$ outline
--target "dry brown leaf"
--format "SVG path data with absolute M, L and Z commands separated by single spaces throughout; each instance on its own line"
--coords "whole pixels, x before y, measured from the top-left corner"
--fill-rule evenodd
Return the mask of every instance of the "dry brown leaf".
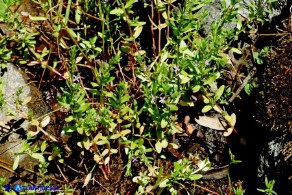
M 197 120 L 195 117 L 195 120 L 199 125 L 213 129 L 218 130 L 225 130 L 225 128 L 227 125 L 224 121 L 220 121 L 219 117 L 221 116 L 219 115 L 215 115 L 213 116 L 199 116 L 199 117 Z
M 223 136 L 227 137 L 227 136 L 231 135 L 232 131 L 233 133 L 233 128 L 228 128 L 223 134 Z
M 50 120 L 50 116 L 46 116 L 41 122 L 41 127 L 45 127 L 49 124 Z
M 191 136 L 195 129 L 194 129 L 193 125 L 189 124 L 187 124 L 186 127 L 186 133 L 190 136 Z

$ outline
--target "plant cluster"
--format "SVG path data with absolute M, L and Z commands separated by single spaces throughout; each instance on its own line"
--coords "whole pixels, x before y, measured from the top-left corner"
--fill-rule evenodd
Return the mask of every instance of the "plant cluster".
M 4 69 L 7 62 L 11 61 L 29 70 L 33 67 L 43 74 L 34 76 L 41 82 L 46 75 L 61 86 L 56 100 L 60 108 L 52 112 L 64 112 L 64 125 L 57 136 L 47 134 L 44 129 L 49 124 L 49 115 L 37 119 L 31 114 L 26 119 L 37 128 L 37 132 L 28 132 L 28 139 L 24 142 L 19 154 L 26 153 L 39 161 L 39 172 L 44 179 L 51 161 L 62 166 L 65 156 L 70 156 L 74 151 L 55 137 L 65 137 L 74 138 L 73 145 L 90 158 L 86 177 L 83 187 L 90 183 L 97 164 L 107 180 L 110 176 L 110 165 L 116 158 L 125 160 L 125 176 L 132 176 L 132 163 L 137 162 L 155 170 L 151 173 L 147 171 L 134 177 L 133 181 L 139 184 L 138 192 L 143 193 L 166 188 L 173 194 L 177 194 L 172 183 L 180 183 L 186 180 L 195 181 L 202 177 L 201 173 L 211 166 L 207 159 L 196 164 L 185 158 L 173 163 L 174 168 L 166 177 L 162 177 L 164 171 L 162 167 L 158 171 L 154 168 L 157 161 L 164 158 L 164 150 L 168 148 L 177 149 L 178 147 L 172 140 L 173 136 L 184 131 L 178 124 L 178 112 L 181 107 L 200 108 L 202 113 L 218 112 L 226 122 L 226 137 L 235 129 L 236 117 L 234 113 L 229 113 L 224 108 L 232 94 L 231 86 L 226 82 L 222 73 L 228 62 L 228 54 L 230 50 L 241 55 L 240 50 L 231 46 L 232 42 L 238 39 L 239 34 L 247 32 L 252 29 L 253 24 L 261 22 L 260 18 L 265 11 L 251 5 L 251 17 L 244 24 L 237 13 L 241 8 L 236 0 L 231 0 L 229 6 L 223 0 L 221 17 L 212 22 L 210 34 L 204 36 L 201 31 L 208 14 L 205 8 L 212 0 L 186 0 L 181 2 L 174 0 L 157 1 L 115 0 L 103 1 L 99 0 L 59 1 L 47 0 L 49 1 L 33 0 L 42 10 L 43 15 L 37 16 L 12 13 L 9 7 L 17 2 L 2 0 L 0 5 L 5 5 L 5 10 L 1 10 L 1 18 L 7 25 L 9 30 L 0 37 L 0 53 L 1 73 Z M 41 144 L 32 146 L 29 140 L 36 139 L 40 132 L 48 137 Z M 2 83 L 0 81 L 0 105 L 4 104 Z M 17 155 L 12 169 L 17 169 L 20 155 Z M 226 28 L 225 23 L 237 23 L 236 28 Z M 149 10 L 149 17 L 142 20 L 140 13 L 145 13 Z M 148 36 L 150 43 L 145 43 Z

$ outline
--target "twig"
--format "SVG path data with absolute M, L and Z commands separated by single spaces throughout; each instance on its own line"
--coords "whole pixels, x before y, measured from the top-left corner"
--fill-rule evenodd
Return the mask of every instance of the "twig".
M 156 47 L 155 40 L 155 36 L 153 24 L 151 21 L 151 30 L 152 40 L 152 44 L 153 54 L 155 58 L 156 56 Z M 153 22 L 154 18 L 154 8 L 153 1 L 151 1 L 151 19 Z
M 65 180 L 68 184 L 68 180 L 63 173 L 58 164 L 57 165 L 55 158 L 54 161 L 58 169 L 62 176 Z
M 250 72 L 248 75 L 243 81 L 241 85 L 233 95 L 228 101 L 230 104 L 233 100 L 234 102 L 234 100 L 239 94 L 248 82 L 249 82 L 256 72 L 256 67 L 254 67 Z
M 158 12 L 158 53 L 160 53 L 161 49 L 161 18 L 159 10 Z
M 197 184 L 196 183 L 196 187 L 197 187 L 208 192 L 216 195 L 221 195 L 219 193 L 215 192 L 204 187 Z
M 42 133 L 49 137 L 53 142 L 58 142 L 58 141 L 54 136 L 50 135 L 40 127 L 37 127 L 37 131 L 38 130 L 42 131 Z

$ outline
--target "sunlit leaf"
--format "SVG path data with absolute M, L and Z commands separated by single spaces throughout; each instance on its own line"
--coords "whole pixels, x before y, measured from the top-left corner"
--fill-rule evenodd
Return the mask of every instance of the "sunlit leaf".
M 94 157 L 94 161 L 97 163 L 99 163 L 101 160 L 100 156 L 95 154 Z
M 189 176 L 189 179 L 193 181 L 201 179 L 203 176 L 200 174 L 193 174 Z
M 221 108 L 217 105 L 214 105 L 213 109 L 219 113 L 222 113 L 223 112 Z
M 198 92 L 201 88 L 201 86 L 200 85 L 196 85 L 196 86 L 192 88 L 193 93 L 194 93 Z
M 210 102 L 209 98 L 204 95 L 202 96 L 203 98 L 203 102 L 207 104 Z
M 205 4 L 200 4 L 198 5 L 193 8 L 192 7 L 192 11 L 195 11 L 201 9 L 204 5 Z
M 107 156 L 104 161 L 104 164 L 108 164 L 110 160 L 110 158 L 111 157 Z
M 140 37 L 139 36 L 141 33 L 143 29 L 143 26 L 138 26 L 134 28 L 134 35 L 133 33 L 134 38 Z
M 121 134 L 118 133 L 116 134 L 111 135 L 109 139 L 117 139 L 122 136 L 121 135 Z
M 19 161 L 20 157 L 18 154 L 14 160 L 13 166 L 12 169 L 15 170 L 16 170 L 19 164 Z
M 178 107 L 176 105 L 172 104 L 167 104 L 167 105 L 170 109 L 172 111 L 177 111 L 178 109 Z
M 165 128 L 168 124 L 168 122 L 164 119 L 162 119 L 161 124 L 161 128 Z
M 100 155 L 105 156 L 109 153 L 109 149 L 105 149 L 102 153 L 102 154 Z
M 161 144 L 162 148 L 166 148 L 168 145 L 168 141 L 164 139 L 164 140 L 161 141 Z
M 212 106 L 211 105 L 207 105 L 203 107 L 202 112 L 205 113 L 211 110 L 212 108 Z
M 38 153 L 33 153 L 32 152 L 31 157 L 36 159 L 40 161 L 38 162 L 44 162 L 45 160 L 44 156 L 42 154 Z
M 119 16 L 120 15 L 124 13 L 124 12 L 121 8 L 117 8 L 112 10 L 111 9 L 110 14 L 117 15 Z
M 224 85 L 221 85 L 217 91 L 216 92 L 214 98 L 216 102 L 218 100 L 218 98 L 219 100 L 222 95 L 224 91 L 225 87 Z
M 232 46 L 231 51 L 237 54 L 242 54 L 242 52 L 238 49 L 233 47 Z
M 125 8 L 126 9 L 132 6 L 133 2 L 134 4 L 136 0 L 130 0 L 126 3 Z
M 123 130 L 119 133 L 124 136 L 131 133 L 131 130 L 127 129 Z
M 160 141 L 157 141 L 155 144 L 155 148 L 157 152 L 157 153 L 161 153 L 162 149 L 162 146 Z
M 45 150 L 47 146 L 47 145 L 46 141 L 43 141 L 41 147 L 41 152 L 43 153 Z
M 45 17 L 37 16 L 33 16 L 29 15 L 30 20 L 35 21 L 43 21 L 48 19 Z
M 185 76 L 181 75 L 181 84 L 184 84 L 189 82 L 190 80 L 190 78 Z
M 164 179 L 159 185 L 160 188 L 164 188 L 168 186 L 168 183 L 169 179 Z
M 81 10 L 80 6 L 77 6 L 75 13 L 75 21 L 78 25 L 80 23 L 81 17 L 81 13 L 80 8 Z

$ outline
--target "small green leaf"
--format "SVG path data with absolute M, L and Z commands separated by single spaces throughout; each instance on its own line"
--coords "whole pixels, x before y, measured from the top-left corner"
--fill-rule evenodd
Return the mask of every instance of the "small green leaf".
M 244 89 L 247 95 L 250 96 L 253 88 L 253 85 L 249 83 L 245 85 Z
M 31 157 L 36 159 L 40 161 L 38 162 L 44 162 L 45 160 L 44 156 L 42 154 L 38 153 L 34 153 L 30 155 L 32 156 Z
M 178 109 L 178 107 L 176 105 L 172 104 L 167 104 L 167 105 L 170 109 L 172 111 L 177 111 Z
M 211 110 L 212 108 L 212 106 L 211 105 L 207 105 L 203 107 L 202 112 L 205 113 Z
M 185 76 L 181 75 L 181 84 L 184 84 L 190 81 L 190 78 Z
M 156 148 L 157 153 L 161 153 L 162 149 L 162 146 L 160 141 L 157 141 L 155 145 L 155 150 Z
M 190 175 L 189 179 L 193 181 L 194 181 L 198 180 L 202 178 L 202 175 L 200 174 L 193 174 L 191 175 Z
M 166 148 L 168 145 L 168 141 L 164 139 L 165 140 L 162 140 L 161 144 L 162 148 Z
M 120 101 L 122 104 L 126 102 L 130 99 L 130 95 L 126 94 L 126 95 L 122 97 Z
M 119 16 L 120 15 L 124 13 L 124 12 L 121 8 L 117 8 L 112 10 L 111 9 L 110 14 Z
M 14 161 L 12 169 L 15 170 L 16 170 L 19 164 L 19 158 L 20 158 L 18 154 L 15 159 L 14 160 Z
M 66 29 L 68 33 L 72 38 L 76 38 L 77 36 L 77 34 L 70 28 L 66 27 Z
M 126 3 L 125 8 L 126 9 L 132 6 L 133 3 L 135 3 L 135 0 L 130 0 Z
M 191 11 L 195 11 L 200 9 L 206 4 L 200 4 L 198 5 L 191 9 L 193 10 Z
M 138 26 L 134 28 L 134 34 L 133 35 L 136 40 L 137 36 L 138 38 L 141 33 L 143 29 L 143 26 Z
M 109 139 L 117 139 L 122 136 L 120 135 L 122 134 L 117 133 L 119 134 L 115 134 L 111 135 Z
M 207 104 L 210 102 L 209 98 L 204 95 L 202 96 L 203 98 L 203 102 Z
M 110 149 L 110 151 L 113 155 L 114 154 L 118 153 L 118 150 L 116 149 Z
M 127 129 L 123 130 L 119 133 L 124 136 L 131 133 L 131 130 Z
M 166 179 L 162 181 L 159 185 L 160 188 L 164 188 L 168 186 L 168 183 L 169 179 Z
M 103 145 L 107 144 L 107 141 L 105 140 L 100 140 L 95 143 L 98 145 Z
M 109 153 L 109 149 L 105 149 L 102 153 L 101 155 L 104 157 L 105 156 Z
M 77 130 L 78 133 L 82 135 L 83 133 L 83 128 L 82 127 L 78 127 Z
M 221 85 L 217 91 L 216 92 L 214 98 L 216 102 L 218 100 L 218 98 L 219 100 L 222 95 L 224 91 L 225 87 L 224 85 Z
M 231 51 L 238 54 L 242 54 L 242 52 L 238 49 L 233 47 L 232 46 Z
M 78 25 L 80 23 L 81 17 L 81 12 L 80 8 L 81 10 L 80 6 L 77 6 L 75 13 L 75 21 Z
M 94 82 L 89 83 L 93 86 L 91 87 L 99 87 L 99 84 Z
M 165 128 L 168 124 L 168 122 L 164 119 L 162 119 L 161 124 L 161 128 Z
M 192 88 L 193 93 L 194 93 L 198 92 L 201 88 L 201 86 L 200 85 L 196 85 L 196 86 Z
M 30 20 L 35 21 L 43 21 L 48 19 L 46 17 L 34 16 L 29 15 Z
M 43 141 L 42 145 L 41 146 L 41 152 L 43 153 L 45 151 L 46 147 L 47 146 L 46 141 Z

